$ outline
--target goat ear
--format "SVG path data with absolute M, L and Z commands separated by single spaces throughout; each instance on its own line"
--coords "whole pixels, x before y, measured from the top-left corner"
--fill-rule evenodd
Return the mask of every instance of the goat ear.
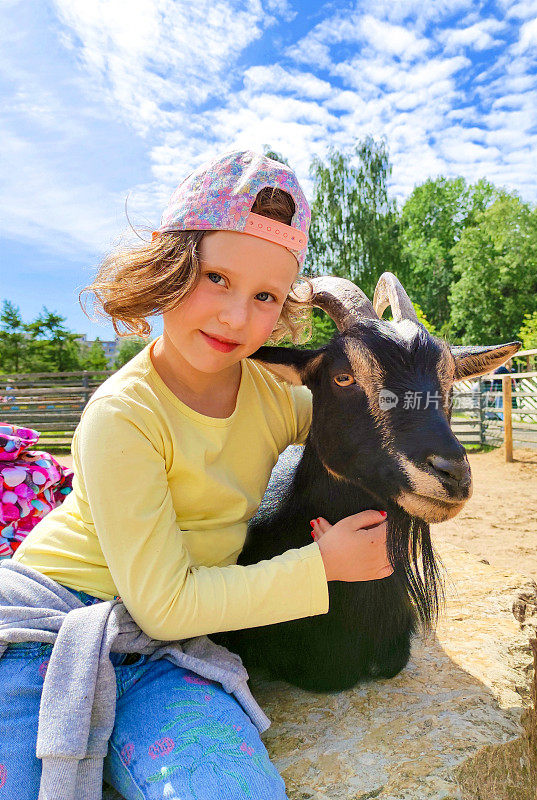
M 517 341 L 504 344 L 491 346 L 450 346 L 451 351 L 456 363 L 455 381 L 474 377 L 491 372 L 500 366 L 517 352 L 521 348 L 522 342 Z
M 311 373 L 313 363 L 320 354 L 322 350 L 292 348 L 272 346 L 263 346 L 249 357 L 260 362 L 278 377 L 282 378 L 289 383 L 296 385 L 303 385 Z

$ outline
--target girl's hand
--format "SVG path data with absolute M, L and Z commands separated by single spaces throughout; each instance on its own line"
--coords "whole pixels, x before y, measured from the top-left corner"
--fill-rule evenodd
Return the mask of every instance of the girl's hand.
M 327 581 L 334 580 L 349 582 L 375 580 L 390 576 L 394 571 L 389 561 L 386 548 L 386 515 L 378 511 L 368 510 L 342 519 L 332 526 L 323 518 L 312 521 L 312 534 L 320 549 L 325 569 Z

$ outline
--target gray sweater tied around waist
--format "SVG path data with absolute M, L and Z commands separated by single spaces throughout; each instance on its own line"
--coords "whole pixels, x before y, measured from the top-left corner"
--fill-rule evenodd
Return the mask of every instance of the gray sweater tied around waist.
M 142 631 L 120 600 L 106 601 L 87 606 L 64 587 L 41 573 L 20 563 L 5 560 L 0 563 L 0 658 L 10 643 L 38 641 L 54 645 L 44 680 L 40 707 L 36 754 L 42 761 L 42 773 L 38 800 L 102 800 L 103 762 L 115 721 L 116 687 L 115 670 L 109 656 L 110 652 L 148 654 L 151 661 L 164 658 L 207 679 L 219 682 L 228 693 L 234 695 L 261 733 L 270 726 L 270 721 L 254 699 L 247 685 L 248 675 L 239 656 L 203 636 L 180 641 L 161 641 L 152 639 Z

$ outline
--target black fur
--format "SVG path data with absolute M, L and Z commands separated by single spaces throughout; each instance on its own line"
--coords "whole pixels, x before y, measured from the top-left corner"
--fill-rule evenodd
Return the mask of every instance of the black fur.
M 418 325 L 413 337 L 382 320 L 364 320 L 334 338 L 319 350 L 262 347 L 253 357 L 268 363 L 289 365 L 313 393 L 313 420 L 305 447 L 288 448 L 276 466 L 258 514 L 250 523 L 245 544 L 237 563 L 248 565 L 312 543 L 309 519 L 323 516 L 331 523 L 368 508 L 388 511 L 388 554 L 395 573 L 381 580 L 365 582 L 329 582 L 329 613 L 221 634 L 212 634 L 214 639 L 240 654 L 247 667 L 263 667 L 273 676 L 312 691 L 344 690 L 367 678 L 392 677 L 405 666 L 409 658 L 411 638 L 416 631 L 434 626 L 443 594 L 440 570 L 431 542 L 429 527 L 424 520 L 409 515 L 397 502 L 400 493 L 414 489 L 400 461 L 401 456 L 421 471 L 440 480 L 449 501 L 466 501 L 471 484 L 465 451 L 450 429 L 449 397 L 427 409 L 405 409 L 402 403 L 387 413 L 382 423 L 372 415 L 367 393 L 358 383 L 342 389 L 332 380 L 339 372 L 353 372 L 348 357 L 348 342 L 358 342 L 383 366 L 383 387 L 402 397 L 406 391 L 441 393 L 437 367 L 442 356 L 446 357 L 446 345 Z M 435 468 L 428 459 L 432 454 L 467 466 L 467 476 L 458 482 Z M 480 370 L 487 357 L 490 370 L 504 361 L 507 345 L 483 349 L 478 356 Z M 453 373 L 464 358 L 465 374 L 471 374 L 474 354 L 461 348 L 452 361 Z
M 427 626 L 435 619 L 439 598 L 438 570 L 433 554 L 428 525 L 410 517 L 396 506 L 386 507 L 389 515 L 388 544 L 390 560 L 396 568 L 393 575 L 378 581 L 351 583 L 333 581 L 329 583 L 329 612 L 325 614 L 267 626 L 214 635 L 214 639 L 240 654 L 247 668 L 264 667 L 274 677 L 310 690 L 331 691 L 350 688 L 363 678 L 392 677 L 406 665 L 410 651 L 410 640 L 420 621 Z M 250 524 L 247 539 L 237 563 L 250 564 L 311 543 L 309 520 L 314 508 L 316 516 L 322 516 L 332 523 L 352 513 L 381 506 L 365 489 L 336 481 L 324 469 L 309 442 L 305 448 L 289 448 L 280 460 L 274 472 L 259 512 Z M 423 579 L 415 567 L 421 546 L 423 560 Z M 409 543 L 414 556 L 411 563 L 409 557 Z M 303 450 L 303 458 L 295 466 Z

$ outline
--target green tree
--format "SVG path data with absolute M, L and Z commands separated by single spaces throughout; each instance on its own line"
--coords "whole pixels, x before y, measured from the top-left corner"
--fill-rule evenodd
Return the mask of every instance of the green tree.
M 312 334 L 311 338 L 305 345 L 305 347 L 312 348 L 320 347 L 326 343 L 334 336 L 337 331 L 336 325 L 333 321 L 325 312 L 318 308 L 314 308 L 312 316 Z
M 91 346 L 82 357 L 82 369 L 89 370 L 105 370 L 109 369 L 108 359 L 104 351 L 104 348 L 98 336 L 95 340 L 91 345 Z
M 453 262 L 453 249 L 465 229 L 475 225 L 479 214 L 487 208 L 498 195 L 497 190 L 484 179 L 469 187 L 463 177 L 449 179 L 442 177 L 430 179 L 415 188 L 403 206 L 401 214 L 401 238 L 403 253 L 407 266 L 405 272 L 405 288 L 409 294 L 423 309 L 434 325 L 442 329 L 442 333 L 446 333 L 450 310 L 446 301 L 451 284 L 455 281 Z
M 450 324 L 452 340 L 469 344 L 487 344 L 515 339 L 526 314 L 533 314 L 537 309 L 537 209 L 521 201 L 516 195 L 501 191 L 499 198 L 487 209 L 477 214 L 475 226 L 465 229 L 453 251 L 453 263 L 456 280 L 451 289 L 449 299 L 451 311 Z
M 263 147 L 263 153 L 266 157 L 279 162 L 289 167 L 289 163 L 287 159 L 276 151 L 272 149 L 269 145 L 265 144 Z
M 4 300 L 0 317 L 0 372 L 7 373 L 16 373 L 20 371 L 24 352 L 27 346 L 28 337 L 19 307 L 15 305 L 8 300 Z
M 118 369 L 133 358 L 138 353 L 151 341 L 138 336 L 129 336 L 121 339 L 117 353 L 114 360 L 114 367 Z
M 82 369 L 82 357 L 78 340 L 78 335 L 69 331 L 63 324 L 66 318 L 43 307 L 42 311 L 34 321 L 25 325 L 26 329 L 30 335 L 30 339 L 24 361 L 24 368 L 26 372 L 67 371 L 74 371 Z
M 417 315 L 418 321 L 422 323 L 428 331 L 430 333 L 435 336 L 440 336 L 439 332 L 435 327 L 428 319 L 418 303 L 414 302 L 412 303 Z
M 411 301 L 417 316 L 419 322 L 422 323 L 429 333 L 435 336 L 441 336 L 437 330 L 433 324 L 429 321 L 419 305 L 419 304 Z M 392 322 L 393 317 L 388 309 L 384 314 L 382 318 Z
M 377 142 L 370 136 L 357 144 L 350 154 L 330 150 L 326 164 L 316 157 L 311 164 L 311 175 L 314 182 L 314 194 L 306 272 L 311 275 L 330 274 L 353 280 L 369 297 L 373 293 L 378 277 L 386 269 L 401 276 L 402 263 L 399 239 L 399 219 L 395 201 L 388 197 L 388 180 L 392 170 L 385 140 Z
M 537 349 L 537 311 L 535 311 L 531 314 L 524 314 L 524 320 L 522 324 L 517 337 L 522 343 L 522 349 L 526 350 Z

